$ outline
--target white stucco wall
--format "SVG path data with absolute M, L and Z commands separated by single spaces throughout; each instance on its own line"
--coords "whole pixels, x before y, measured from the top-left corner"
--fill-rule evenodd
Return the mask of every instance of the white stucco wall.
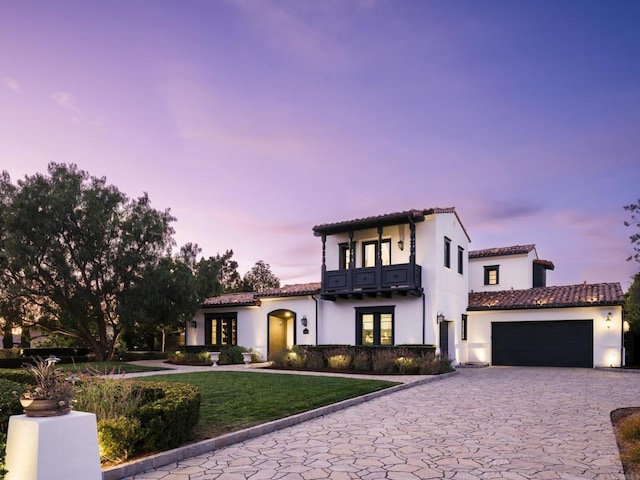
M 201 309 L 194 318 L 196 324 L 195 328 L 189 323 L 186 334 L 186 345 L 205 345 L 205 329 L 204 325 L 206 313 L 237 313 L 237 345 L 250 348 L 260 353 L 263 359 L 267 359 L 268 349 L 269 314 L 277 309 L 290 310 L 294 315 L 287 323 L 287 343 L 289 347 L 295 344 L 311 344 L 315 341 L 316 313 L 315 303 L 310 296 L 302 297 L 287 297 L 262 299 L 260 306 L 239 307 L 235 306 Z M 303 316 L 307 316 L 309 334 L 302 333 L 304 328 L 300 323 Z
M 491 343 L 491 322 L 498 322 L 569 320 L 593 320 L 593 335 L 594 339 L 593 358 L 594 367 L 619 367 L 621 363 L 622 306 L 609 306 L 605 307 L 583 307 L 569 308 L 492 311 L 469 312 L 468 333 L 469 340 L 461 347 L 467 351 L 468 363 L 490 363 L 492 358 Z M 611 327 L 607 328 L 605 320 L 611 312 Z
M 459 358 L 460 329 L 461 315 L 466 312 L 468 297 L 468 249 L 469 241 L 456 215 L 452 213 L 430 215 L 424 221 L 416 223 L 416 263 L 422 267 L 422 286 L 424 290 L 424 298 L 415 296 L 354 300 L 321 301 L 320 326 L 318 340 L 319 344 L 354 344 L 356 331 L 356 307 L 385 306 L 395 306 L 394 343 L 399 344 L 439 344 L 439 326 L 436 321 L 437 314 L 441 312 L 449 323 L 449 355 L 455 359 Z M 391 239 L 391 259 L 393 264 L 408 263 L 410 258 L 410 225 L 385 227 L 382 237 Z M 339 244 L 348 242 L 348 234 L 327 236 L 325 250 L 327 270 L 336 270 L 339 265 Z M 356 243 L 356 268 L 362 266 L 362 242 L 379 239 L 377 229 L 369 229 L 353 233 Z M 451 239 L 451 265 L 448 269 L 444 264 L 444 237 Z M 458 273 L 458 246 L 463 247 L 463 274 Z M 398 240 L 403 236 L 404 250 L 398 249 Z
M 485 291 L 495 291 L 515 289 L 515 290 L 532 288 L 533 284 L 533 262 L 537 257 L 534 249 L 527 254 L 476 258 L 469 259 L 469 285 L 470 291 L 478 292 Z M 499 265 L 499 283 L 496 285 L 484 285 L 484 266 Z

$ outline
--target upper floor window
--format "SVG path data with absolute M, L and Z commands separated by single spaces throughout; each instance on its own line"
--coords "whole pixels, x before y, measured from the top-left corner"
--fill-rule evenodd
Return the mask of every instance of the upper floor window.
M 444 265 L 447 269 L 451 267 L 451 241 L 448 237 L 444 237 Z
M 484 285 L 499 285 L 499 265 L 494 265 L 492 266 L 484 266 Z
M 355 258 L 353 259 L 353 263 L 351 258 L 352 252 L 349 247 L 349 243 L 340 243 L 339 246 L 339 269 L 347 269 L 351 268 L 354 263 L 355 265 Z M 353 251 L 354 257 L 355 257 L 355 249 Z
M 463 275 L 464 271 L 463 265 L 464 255 L 464 250 L 462 247 L 458 247 L 458 273 Z
M 372 267 L 376 266 L 376 258 L 378 251 L 378 241 L 369 241 L 367 242 L 363 242 L 363 267 Z M 381 252 L 382 265 L 391 265 L 391 243 L 390 239 L 384 239 L 381 243 Z

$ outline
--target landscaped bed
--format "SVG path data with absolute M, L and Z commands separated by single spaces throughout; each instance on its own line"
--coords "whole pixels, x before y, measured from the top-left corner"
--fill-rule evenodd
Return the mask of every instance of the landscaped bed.
M 620 408 L 611 413 L 611 418 L 620 452 L 620 457 L 623 464 L 625 475 L 628 480 L 640 480 L 640 407 Z

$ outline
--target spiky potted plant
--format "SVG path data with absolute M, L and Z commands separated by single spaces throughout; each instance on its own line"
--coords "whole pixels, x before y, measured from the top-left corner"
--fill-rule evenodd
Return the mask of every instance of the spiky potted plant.
M 24 364 L 24 368 L 31 374 L 34 380 L 34 385 L 28 387 L 27 391 L 20 397 L 20 402 L 26 415 L 30 417 L 43 417 L 63 415 L 68 414 L 71 410 L 71 403 L 75 394 L 75 388 L 73 384 L 65 379 L 65 375 L 62 369 L 55 366 L 61 360 L 52 355 L 48 359 L 35 358 L 33 363 Z

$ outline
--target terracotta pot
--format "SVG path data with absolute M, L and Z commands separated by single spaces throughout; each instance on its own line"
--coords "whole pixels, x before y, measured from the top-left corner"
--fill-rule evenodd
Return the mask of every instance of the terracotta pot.
M 36 399 L 20 398 L 20 402 L 23 408 L 25 414 L 29 417 L 46 417 L 64 415 L 70 413 L 71 407 L 67 405 L 60 407 L 56 401 L 48 399 Z

